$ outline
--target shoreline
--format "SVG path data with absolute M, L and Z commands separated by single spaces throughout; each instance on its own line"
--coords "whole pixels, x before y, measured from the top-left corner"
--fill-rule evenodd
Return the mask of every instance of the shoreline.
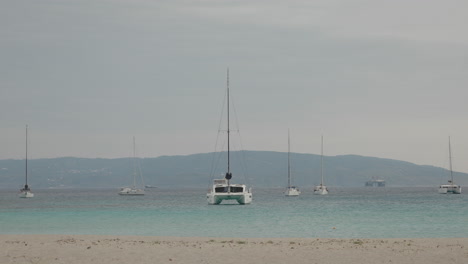
M 381 263 L 439 263 L 448 262 L 456 264 L 468 263 L 468 238 L 451 238 L 351 239 L 319 238 L 229 238 L 207 237 L 175 237 L 141 236 L 83 235 L 9 235 L 0 235 L 0 263 L 101 263 L 105 264 L 126 263 L 242 263 Z

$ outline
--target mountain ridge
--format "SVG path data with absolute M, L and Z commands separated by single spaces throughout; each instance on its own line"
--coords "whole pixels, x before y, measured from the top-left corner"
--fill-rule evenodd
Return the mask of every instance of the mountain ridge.
M 325 184 L 332 187 L 355 187 L 364 186 L 365 182 L 373 177 L 382 178 L 387 182 L 387 186 L 437 186 L 448 181 L 449 170 L 431 165 L 418 165 L 410 162 L 393 159 L 347 154 L 348 155 L 324 156 L 324 170 Z M 97 158 L 59 157 L 57 158 L 45 158 L 28 160 L 29 174 L 29 183 L 32 188 L 116 188 L 132 184 L 133 158 L 129 157 L 119 158 Z M 137 158 L 141 168 L 145 184 L 161 187 L 205 187 L 210 185 L 212 179 L 221 177 L 227 171 L 227 162 L 226 152 L 210 152 L 185 155 L 167 155 L 151 158 Z M 233 182 L 245 182 L 256 187 L 285 187 L 287 183 L 287 152 L 271 151 L 257 151 L 247 150 L 231 152 L 231 166 L 233 174 Z M 320 155 L 291 152 L 291 165 L 294 184 L 300 187 L 309 187 L 318 184 L 320 180 Z M 0 188 L 17 188 L 24 184 L 24 160 L 5 159 L 0 161 Z M 468 185 L 468 173 L 454 172 L 455 183 L 462 185 Z

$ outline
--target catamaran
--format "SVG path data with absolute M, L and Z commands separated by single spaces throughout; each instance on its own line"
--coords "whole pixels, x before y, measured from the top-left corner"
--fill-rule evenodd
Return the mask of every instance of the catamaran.
M 229 100 L 229 68 L 227 71 L 227 171 L 225 175 L 224 179 L 214 179 L 213 184 L 211 188 L 207 194 L 207 198 L 208 204 L 215 205 L 219 204 L 225 200 L 236 200 L 240 204 L 250 204 L 252 201 L 252 192 L 250 188 L 248 190 L 246 184 L 231 184 L 230 181 L 232 178 L 232 173 L 230 169 L 230 127 Z
M 459 185 L 454 184 L 453 177 L 452 162 L 451 157 L 452 159 L 451 151 L 450 136 L 449 138 L 449 159 L 450 173 L 450 177 L 452 177 L 448 181 L 449 184 L 440 185 L 438 191 L 441 194 L 461 194 L 461 186 Z
M 144 195 L 145 191 L 141 188 L 137 188 L 136 185 L 136 177 L 139 173 L 140 179 L 142 179 L 140 167 L 137 164 L 136 154 L 135 145 L 135 137 L 133 137 L 133 163 L 134 167 L 133 176 L 133 186 L 131 187 L 125 187 L 121 188 L 118 194 L 121 195 Z M 138 174 L 137 172 L 137 167 L 138 168 Z
M 324 195 L 328 194 L 328 190 L 324 183 L 323 170 L 323 135 L 321 138 L 321 181 L 320 185 L 316 186 L 315 186 L 314 190 L 314 194 L 323 195 Z
M 299 196 L 300 192 L 299 188 L 295 187 L 297 186 L 292 186 L 291 183 L 292 182 L 291 175 L 290 156 L 290 140 L 289 129 L 288 132 L 288 186 L 285 192 L 285 195 L 288 196 Z
M 23 188 L 21 190 L 20 188 L 20 193 L 17 195 L 21 198 L 33 198 L 34 196 L 34 195 L 30 189 L 28 183 L 28 127 L 26 124 L 26 149 L 25 168 L 25 184 Z

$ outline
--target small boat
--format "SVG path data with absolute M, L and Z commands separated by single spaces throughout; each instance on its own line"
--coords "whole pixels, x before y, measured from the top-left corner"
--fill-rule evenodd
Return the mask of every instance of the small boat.
M 145 193 L 146 192 L 142 189 L 128 187 L 124 187 L 120 189 L 119 194 L 120 195 L 144 195 Z
M 449 156 L 450 176 L 450 180 L 448 180 L 448 184 L 444 184 L 439 186 L 438 193 L 443 194 L 461 194 L 461 186 L 459 185 L 454 184 L 453 177 L 452 163 L 451 158 L 452 158 L 451 151 L 450 136 L 449 138 Z
M 299 196 L 301 192 L 300 191 L 298 187 L 294 186 L 291 185 L 292 180 L 291 177 L 290 156 L 290 139 L 289 130 L 288 133 L 288 186 L 285 192 L 285 196 Z
M 147 185 L 145 185 L 145 188 L 159 188 L 157 186 Z
M 25 184 L 23 188 L 21 190 L 20 188 L 20 193 L 17 195 L 21 198 L 33 198 L 34 196 L 34 195 L 29 187 L 28 182 L 28 127 L 26 124 L 26 149 L 25 168 Z
M 371 179 L 365 183 L 365 186 L 368 187 L 385 187 L 386 182 L 383 179 L 373 176 L 372 179 Z
M 141 188 L 137 188 L 136 186 L 137 166 L 138 168 L 138 174 L 140 175 L 140 179 L 142 179 L 140 167 L 137 164 L 136 154 L 135 145 L 135 137 L 133 137 L 133 156 L 134 154 L 133 161 L 134 168 L 133 175 L 133 186 L 131 187 L 125 187 L 121 188 L 118 194 L 121 195 L 127 195 L 131 196 L 138 195 L 144 195 L 145 191 Z
M 320 195 L 324 195 L 328 194 L 328 189 L 325 185 L 324 183 L 323 170 L 323 137 L 322 135 L 321 142 L 321 181 L 320 185 L 315 186 L 314 190 L 314 194 Z
M 227 71 L 227 171 L 225 175 L 224 179 L 214 179 L 213 184 L 211 188 L 207 194 L 207 198 L 208 204 L 212 205 L 216 205 L 220 204 L 223 200 L 236 200 L 238 204 L 250 204 L 252 201 L 252 192 L 250 188 L 248 190 L 246 184 L 233 184 L 229 182 L 232 178 L 232 174 L 230 168 L 230 136 L 229 113 L 229 68 Z

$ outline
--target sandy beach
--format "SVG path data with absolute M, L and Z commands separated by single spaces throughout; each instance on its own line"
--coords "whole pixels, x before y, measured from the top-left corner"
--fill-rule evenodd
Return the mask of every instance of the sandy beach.
M 100 263 L 104 264 L 131 263 L 279 263 L 419 263 L 468 263 L 468 238 L 400 239 L 331 239 L 277 238 L 273 239 L 231 238 L 197 238 L 110 236 L 78 235 L 0 235 L 0 263 L 4 264 L 9 263 Z

